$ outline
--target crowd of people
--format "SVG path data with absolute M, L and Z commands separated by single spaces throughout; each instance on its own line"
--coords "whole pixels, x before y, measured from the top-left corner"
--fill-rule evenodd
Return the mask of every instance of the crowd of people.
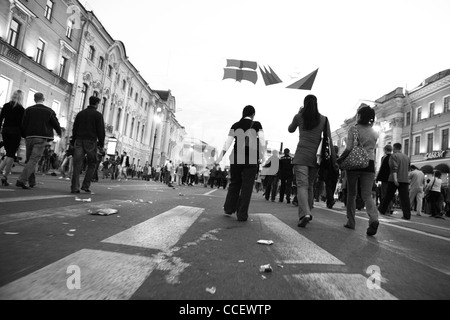
M 339 156 L 337 147 L 333 146 L 328 118 L 319 113 L 317 97 L 309 95 L 304 99 L 304 103 L 288 127 L 290 134 L 299 131 L 299 142 L 293 157 L 286 148 L 281 158 L 276 150 L 264 163 L 265 139 L 261 123 L 253 120 L 257 110 L 252 106 L 245 106 L 241 119 L 233 125 L 217 163 L 221 162 L 228 149 L 234 144 L 230 157 L 230 167 L 223 169 L 217 164 L 202 169 L 194 164 L 180 163 L 176 165 L 170 159 L 162 166 L 152 167 L 147 163 L 143 165 L 131 163 L 129 157 L 124 150 L 121 155 L 106 156 L 104 146 L 106 133 L 103 117 L 97 110 L 101 100 L 94 96 L 89 98 L 89 105 L 76 115 L 69 143 L 61 159 L 50 149 L 49 144 L 54 138 L 54 132 L 61 137 L 62 131 L 55 112 L 44 104 L 45 98 L 42 93 L 35 93 L 34 98 L 36 105 L 23 109 L 23 93 L 19 90 L 12 95 L 11 101 L 3 106 L 0 116 L 2 144 L 6 152 L 0 164 L 1 186 L 9 186 L 8 176 L 16 158 L 21 139 L 25 137 L 26 153 L 25 166 L 15 186 L 28 190 L 36 185 L 36 171 L 45 173 L 50 169 L 59 168 L 61 179 L 71 180 L 71 193 L 90 192 L 91 182 L 99 182 L 99 171 L 103 179 L 121 180 L 136 179 L 158 181 L 172 187 L 176 184 L 191 186 L 200 184 L 204 187 L 228 189 L 223 212 L 229 216 L 236 213 L 238 221 L 247 221 L 252 192 L 262 192 L 266 200 L 285 202 L 298 206 L 298 226 L 304 228 L 313 219 L 312 212 L 314 202 L 323 197 L 328 208 L 332 209 L 336 202 L 335 193 L 343 201 L 347 214 L 346 228 L 354 230 L 356 226 L 356 210 L 365 209 L 369 218 L 367 235 L 372 236 L 377 233 L 379 226 L 379 215 L 392 215 L 394 206 L 401 207 L 404 220 L 410 220 L 412 211 L 418 216 L 424 213 L 440 219 L 449 210 L 450 194 L 445 193 L 440 171 L 435 170 L 432 178 L 426 181 L 424 173 L 410 163 L 410 158 L 404 154 L 400 143 L 386 145 L 380 167 L 375 168 L 375 150 L 379 136 L 374 128 L 375 110 L 364 103 L 357 111 L 356 124 L 348 130 L 346 150 Z M 367 154 L 368 161 L 365 166 L 354 169 L 339 170 L 357 145 Z M 318 148 L 324 143 L 323 136 L 329 145 L 326 167 L 318 160 Z M 80 175 L 84 171 L 84 179 L 80 185 Z

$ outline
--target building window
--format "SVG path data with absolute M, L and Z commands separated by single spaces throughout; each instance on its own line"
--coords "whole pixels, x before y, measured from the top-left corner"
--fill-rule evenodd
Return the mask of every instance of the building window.
M 118 71 L 116 74 L 116 85 L 119 85 L 120 81 L 120 75 Z
M 61 57 L 60 64 L 59 75 L 58 73 L 59 77 L 64 77 L 66 70 L 68 59 L 64 57 Z
M 444 99 L 444 113 L 448 112 L 450 109 L 449 110 L 450 106 L 449 107 L 450 100 L 450 96 L 446 97 Z
M 69 39 L 71 39 L 73 31 L 74 22 L 72 20 L 68 20 L 66 31 L 66 37 Z
M 134 128 L 135 118 L 133 118 L 131 123 L 130 134 L 130 138 L 133 139 L 133 134 Z
M 407 112 L 406 116 L 406 120 L 405 123 L 406 121 L 406 126 L 409 126 L 411 123 L 411 112 Z
M 145 130 L 145 125 L 143 125 L 142 128 L 141 139 L 141 143 L 143 143 Z
M 108 65 L 108 77 L 111 78 L 112 78 L 113 68 L 111 65 Z
M 443 130 L 442 131 L 442 135 L 441 150 L 445 151 L 446 150 L 448 149 L 449 143 L 449 129 L 445 129 Z
M 90 46 L 89 49 L 88 58 L 90 61 L 94 61 L 95 53 L 96 50 L 95 49 L 93 46 Z
M 138 100 L 138 93 L 136 93 L 135 96 L 135 102 L 139 101 Z
M 47 2 L 45 10 L 45 16 L 47 20 L 51 21 L 53 11 L 54 3 L 53 1 L 49 0 L 47 0 Z
M 38 43 L 37 50 L 35 58 L 35 61 L 40 64 L 42 64 L 43 57 L 45 48 L 45 42 L 40 39 L 39 39 Z
M 133 89 L 131 86 L 129 92 L 129 97 L 132 97 L 133 95 Z
M 433 133 L 429 133 L 428 135 L 427 133 L 427 153 L 429 153 L 433 152 Z
M 114 127 L 119 128 L 121 117 L 121 113 L 122 109 L 119 108 L 118 110 L 116 122 L 116 126 Z
M 104 57 L 100 56 L 99 60 L 98 67 L 100 70 L 103 70 L 104 66 Z
M 125 125 L 124 129 L 124 133 L 126 136 L 128 124 L 129 118 L 129 114 L 127 114 L 126 117 Z
M 145 99 L 141 98 L 140 106 L 143 107 L 144 100 Z
M 14 47 L 17 47 L 19 35 L 20 34 L 21 24 L 17 21 L 14 18 L 11 22 L 11 26 L 10 28 L 8 40 L 8 44 L 9 44 Z
M 136 133 L 136 141 L 138 141 L 139 137 L 140 126 L 140 122 L 138 122 Z
M 430 102 L 430 107 L 429 116 L 430 118 L 434 116 L 435 114 L 435 104 L 433 101 L 431 104 Z
M 126 80 L 123 80 L 122 85 L 122 90 L 126 90 L 126 84 L 127 86 Z
M 145 105 L 145 111 L 147 111 L 148 106 L 148 102 L 146 102 Z
M 409 156 L 409 139 L 405 139 L 404 142 L 404 154 L 407 156 Z
M 417 110 L 417 122 L 421 121 L 422 119 L 422 109 L 420 106 Z
M 417 136 L 415 139 L 415 145 L 414 154 L 416 155 L 420 155 L 420 136 Z
M 89 88 L 87 84 L 84 83 L 82 88 L 80 100 L 80 109 L 83 110 L 85 105 L 86 95 L 87 97 L 88 88 Z
M 98 91 L 94 91 L 93 94 L 94 97 L 99 97 L 99 92 Z
M 103 99 L 102 105 L 102 109 L 101 113 L 104 115 L 105 113 L 107 101 L 107 99 L 105 96 Z

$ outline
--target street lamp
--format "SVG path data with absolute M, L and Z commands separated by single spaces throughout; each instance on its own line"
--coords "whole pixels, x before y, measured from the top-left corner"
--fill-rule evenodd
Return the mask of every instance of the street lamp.
M 161 121 L 160 116 L 159 118 L 159 113 L 160 113 L 162 109 L 160 108 L 157 109 L 157 113 L 154 117 L 154 122 L 155 120 L 156 126 L 155 131 L 153 144 L 151 157 L 150 168 L 154 167 L 153 166 L 153 162 L 155 146 L 156 142 L 157 134 L 157 126 Z

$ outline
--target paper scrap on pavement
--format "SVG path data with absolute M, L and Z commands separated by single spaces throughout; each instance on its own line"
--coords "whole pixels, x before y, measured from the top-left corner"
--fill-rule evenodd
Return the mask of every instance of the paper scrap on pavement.
M 103 208 L 105 209 L 100 209 L 90 214 L 95 215 L 107 216 L 119 213 L 117 209 Z
M 210 288 L 206 288 L 206 291 L 212 294 L 215 294 L 216 292 L 216 288 L 214 287 Z
M 76 235 L 68 233 L 66 235 L 70 237 L 74 237 Z
M 76 196 L 75 201 L 82 202 L 90 202 L 93 200 L 91 198 L 87 199 L 81 199 L 77 197 Z
M 266 245 L 270 245 L 274 244 L 274 242 L 270 240 L 259 240 L 258 243 L 261 244 Z
M 19 235 L 19 233 L 13 232 L 5 232 L 4 235 Z

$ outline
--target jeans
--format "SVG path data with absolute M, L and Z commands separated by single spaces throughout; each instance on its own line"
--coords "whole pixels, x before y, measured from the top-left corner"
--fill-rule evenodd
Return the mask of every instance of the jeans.
M 287 201 L 290 201 L 291 195 L 292 184 L 293 180 L 293 176 L 281 176 L 280 179 L 281 183 L 280 190 L 280 199 L 281 203 L 283 201 L 285 196 L 286 196 Z
M 266 183 L 265 199 L 268 200 L 271 198 L 271 200 L 275 200 L 277 194 L 278 184 L 278 180 L 277 176 L 266 176 Z
M 387 194 L 388 184 L 390 183 L 386 182 L 382 182 L 381 189 L 381 195 L 380 206 Z M 386 213 L 390 213 L 394 210 L 392 210 L 393 205 L 393 201 L 391 200 L 388 205 Z
M 314 199 L 314 183 L 316 179 L 318 173 L 319 167 L 312 167 L 296 165 L 295 164 L 294 168 L 297 186 L 298 209 L 299 219 L 300 219 L 307 215 L 311 215 L 311 211 L 313 207 Z
M 18 181 L 24 184 L 26 184 L 28 181 L 30 185 L 35 185 L 35 169 L 37 164 L 41 158 L 45 148 L 47 144 L 47 139 L 39 138 L 26 138 L 26 164 L 18 180 Z
M 402 209 L 404 218 L 409 219 L 411 218 L 410 202 L 409 195 L 409 183 L 399 183 L 398 187 L 392 182 L 388 182 L 387 193 L 385 199 L 383 199 L 381 204 L 378 209 L 381 214 L 385 214 L 387 210 L 389 203 L 394 199 L 396 191 L 398 190 Z
M 87 158 L 87 170 L 83 181 L 82 188 L 84 190 L 89 190 L 93 176 L 96 168 L 97 160 L 97 142 L 89 140 L 76 140 L 74 148 L 73 165 L 73 171 L 72 178 L 71 191 L 74 192 L 79 191 L 80 187 L 80 183 L 79 181 L 81 169 L 85 155 Z
M 231 177 L 228 191 L 224 207 L 225 212 L 230 213 L 236 212 L 238 220 L 245 221 L 248 219 L 248 211 L 254 186 L 255 178 L 259 167 L 252 165 L 231 165 L 230 172 Z
M 372 195 L 372 189 L 375 177 L 375 173 L 368 172 L 348 171 L 347 172 L 347 220 L 348 218 L 347 225 L 352 228 L 355 228 L 356 223 L 355 219 L 356 203 L 358 180 L 359 178 L 361 191 L 361 196 L 365 204 L 367 213 L 369 217 L 369 225 L 374 222 L 378 222 L 378 212 L 374 201 Z

